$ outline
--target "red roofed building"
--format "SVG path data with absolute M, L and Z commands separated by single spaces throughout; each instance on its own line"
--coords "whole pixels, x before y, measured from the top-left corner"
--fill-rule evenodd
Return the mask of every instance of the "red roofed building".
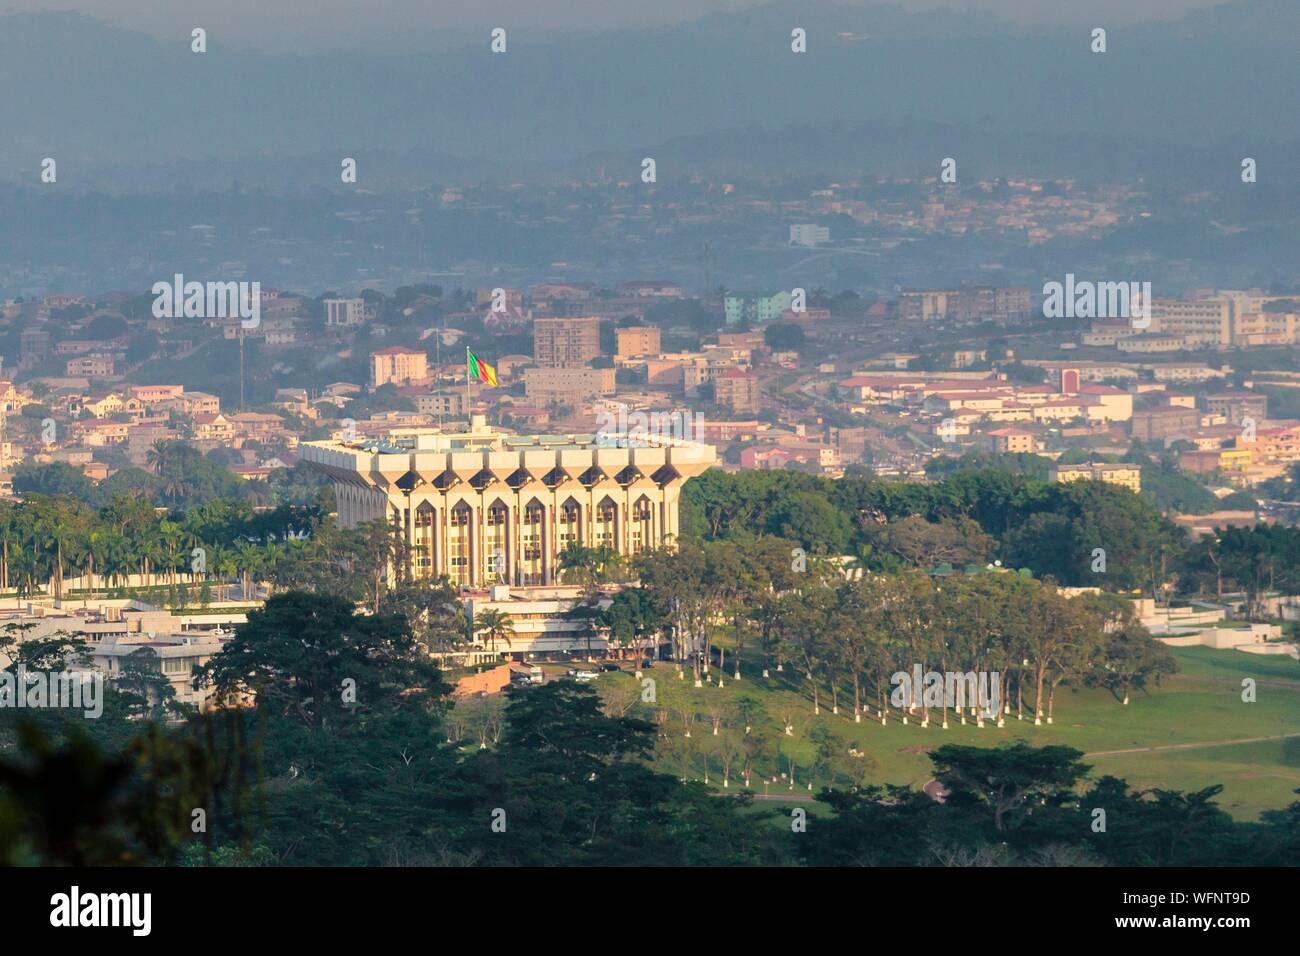
M 196 441 L 205 441 L 227 443 L 234 438 L 234 426 L 223 414 L 216 414 L 201 414 L 193 417 L 193 434 Z

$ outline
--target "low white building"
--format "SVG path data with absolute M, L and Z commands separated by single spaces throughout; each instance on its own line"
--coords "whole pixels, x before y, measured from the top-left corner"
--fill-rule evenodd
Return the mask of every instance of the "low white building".
M 586 654 L 589 648 L 592 656 L 607 656 L 609 649 L 608 636 L 581 619 L 565 616 L 581 602 L 582 589 L 574 586 L 539 587 L 515 589 L 500 584 L 484 594 L 466 598 L 467 614 L 471 621 L 486 610 L 497 610 L 509 617 L 514 629 L 507 642 L 498 639 L 494 654 L 482 634 L 475 634 L 475 647 L 488 653 L 488 659 L 505 656 L 518 660 L 545 659 L 561 659 L 574 654 Z M 609 608 L 612 598 L 602 597 L 597 604 L 601 609 Z

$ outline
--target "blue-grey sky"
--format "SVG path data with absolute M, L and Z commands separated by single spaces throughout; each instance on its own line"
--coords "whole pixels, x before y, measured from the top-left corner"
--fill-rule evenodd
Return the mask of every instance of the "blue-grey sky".
M 442 37 L 461 37 L 467 31 L 498 25 L 523 31 L 540 28 L 588 30 L 666 25 L 712 13 L 759 5 L 766 0 L 0 0 L 0 11 L 78 11 L 126 28 L 168 38 L 202 25 L 213 35 L 233 38 L 234 45 L 269 50 L 375 49 L 387 47 L 404 53 Z M 1103 24 L 1175 18 L 1191 10 L 1213 7 L 1222 0 L 929 0 L 893 0 L 907 10 L 957 9 L 986 10 L 1021 24 Z M 873 5 L 865 0 L 840 0 L 847 8 Z

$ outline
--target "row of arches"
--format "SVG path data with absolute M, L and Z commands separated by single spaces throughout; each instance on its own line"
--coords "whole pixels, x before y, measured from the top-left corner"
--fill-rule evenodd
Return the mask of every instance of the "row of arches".
M 609 548 L 632 556 L 654 547 L 665 532 L 663 503 L 643 493 L 625 504 L 606 494 L 587 504 L 572 495 L 553 507 L 535 497 L 520 505 L 498 498 L 478 507 L 465 500 L 440 507 L 428 499 L 393 515 L 403 525 L 411 552 L 411 571 L 416 578 L 431 578 L 444 574 L 458 586 L 487 586 L 498 582 L 523 586 L 557 583 L 559 554 L 572 545 Z

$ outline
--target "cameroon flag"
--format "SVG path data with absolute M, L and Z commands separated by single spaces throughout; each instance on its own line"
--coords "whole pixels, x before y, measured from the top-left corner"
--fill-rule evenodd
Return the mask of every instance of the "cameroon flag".
M 469 375 L 476 378 L 490 387 L 498 387 L 499 384 L 495 368 L 477 357 L 472 351 L 467 348 L 467 362 Z

